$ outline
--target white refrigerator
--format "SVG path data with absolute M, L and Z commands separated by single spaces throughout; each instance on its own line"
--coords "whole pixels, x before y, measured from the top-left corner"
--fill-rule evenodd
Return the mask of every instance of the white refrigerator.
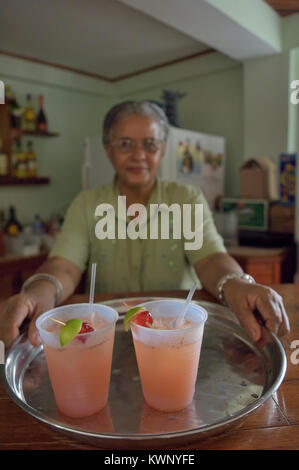
M 224 192 L 225 150 L 225 139 L 222 137 L 174 127 L 171 126 L 167 143 L 166 151 L 160 169 L 159 176 L 163 179 L 189 184 L 201 189 L 203 192 L 212 210 L 214 210 L 215 202 L 218 196 L 223 196 Z M 85 141 L 85 151 L 82 172 L 82 185 L 83 189 L 98 187 L 111 181 L 114 174 L 113 168 L 107 157 L 100 137 L 88 137 Z
M 224 195 L 225 155 L 225 141 L 224 137 L 212 135 L 190 130 L 173 127 L 170 127 L 169 137 L 168 138 L 166 152 L 161 164 L 160 175 L 162 178 L 187 184 L 200 188 L 203 192 L 211 209 L 214 210 L 215 203 L 217 198 Z

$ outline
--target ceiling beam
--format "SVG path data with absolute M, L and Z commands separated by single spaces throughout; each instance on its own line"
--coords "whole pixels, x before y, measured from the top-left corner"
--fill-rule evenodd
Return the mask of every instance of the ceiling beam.
M 282 51 L 281 18 L 264 0 L 168 0 L 117 0 L 155 19 L 213 48 L 234 59 L 242 61 L 248 59 L 274 54 Z

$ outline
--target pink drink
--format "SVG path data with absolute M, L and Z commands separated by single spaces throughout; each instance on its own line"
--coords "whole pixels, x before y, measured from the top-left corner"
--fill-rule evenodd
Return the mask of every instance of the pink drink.
M 106 405 L 108 398 L 111 368 L 114 334 L 111 330 L 109 337 L 101 344 L 95 346 L 84 348 L 84 352 L 81 347 L 74 347 L 58 349 L 50 347 L 45 344 L 44 349 L 50 378 L 55 397 L 56 403 L 61 412 L 68 416 L 77 417 L 89 416 L 99 411 Z
M 48 369 L 57 407 L 64 414 L 71 417 L 86 417 L 99 411 L 107 404 L 109 390 L 115 329 L 115 325 L 118 315 L 112 308 L 95 304 L 93 310 L 95 312 L 94 331 L 76 336 L 68 345 L 61 347 L 59 340 L 59 333 L 60 327 L 50 319 L 54 318 L 65 322 L 73 318 L 79 318 L 84 321 L 88 321 L 88 304 L 78 304 L 65 306 L 54 309 L 38 318 L 37 324 L 42 340 Z
M 161 411 L 174 412 L 185 408 L 192 402 L 195 390 L 204 326 L 207 316 L 206 311 L 199 306 L 191 304 L 186 314 L 187 323 L 180 329 L 147 328 L 132 322 L 131 327 L 144 398 L 150 406 Z M 176 317 L 184 304 L 179 301 L 163 300 L 144 303 L 145 308 L 151 312 L 154 319 L 154 326 L 157 318 Z

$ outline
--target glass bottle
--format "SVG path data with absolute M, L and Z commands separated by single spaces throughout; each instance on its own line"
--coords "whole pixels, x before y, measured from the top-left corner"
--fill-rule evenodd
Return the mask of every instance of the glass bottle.
M 23 128 L 23 130 L 28 131 L 35 131 L 35 125 L 36 115 L 32 100 L 32 98 L 31 94 L 27 94 L 27 100 L 24 113 Z
M 26 178 L 27 176 L 27 167 L 26 154 L 23 152 L 21 142 L 19 139 L 17 142 L 16 140 L 16 153 L 17 161 L 16 174 L 15 176 L 19 178 Z
M 11 156 L 11 176 L 16 177 L 17 177 L 18 167 L 18 154 L 19 146 L 18 148 L 19 142 L 19 140 L 15 140 L 13 144 Z
M 14 206 L 10 206 L 9 209 L 9 216 L 4 228 L 4 232 L 9 236 L 15 237 L 19 235 L 22 232 L 23 228 L 21 224 L 18 220 L 16 215 L 16 211 Z
M 0 137 L 0 176 L 7 176 L 9 172 L 8 162 L 8 158 L 7 154 L 4 153 L 3 148 L 3 141 Z
M 26 162 L 27 166 L 27 177 L 34 178 L 37 176 L 36 154 L 33 147 L 33 143 L 30 141 L 28 141 L 27 144 Z
M 4 256 L 5 252 L 4 237 L 4 233 L 5 219 L 4 210 L 2 209 L 0 209 L 0 256 Z
M 10 121 L 10 127 L 13 129 L 20 129 L 21 127 L 21 121 L 24 110 L 19 104 L 16 98 L 15 94 L 10 86 L 11 85 L 6 85 L 5 88 L 5 102 L 8 104 Z
M 48 128 L 47 123 L 47 119 L 44 110 L 44 99 L 43 95 L 40 95 L 39 98 L 39 109 L 36 120 L 36 131 L 42 133 L 47 132 Z

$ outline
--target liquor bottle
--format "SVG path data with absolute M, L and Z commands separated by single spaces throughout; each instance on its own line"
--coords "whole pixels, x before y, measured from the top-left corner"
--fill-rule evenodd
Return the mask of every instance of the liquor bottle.
M 3 142 L 1 138 L 0 139 L 0 176 L 7 176 L 9 172 L 8 163 L 8 156 L 4 153 L 3 148 Z
M 34 131 L 35 129 L 35 123 L 36 115 L 32 100 L 31 94 L 27 94 L 27 102 L 25 107 L 23 125 L 23 130 L 28 131 Z
M 4 228 L 4 232 L 9 236 L 15 237 L 19 235 L 22 232 L 23 228 L 19 221 L 17 220 L 15 207 L 14 206 L 10 206 L 9 211 L 9 216 Z
M 27 144 L 26 162 L 27 164 L 27 177 L 35 178 L 37 175 L 36 154 L 33 148 L 33 145 L 31 141 L 28 141 Z
M 26 154 L 23 152 L 20 139 L 16 142 L 16 150 L 17 164 L 15 172 L 15 176 L 19 178 L 26 178 L 27 176 L 27 167 Z
M 47 126 L 47 121 L 46 116 L 44 112 L 44 99 L 43 95 L 40 95 L 39 98 L 39 109 L 36 120 L 36 131 L 42 133 L 47 132 L 48 127 Z
M 4 233 L 5 219 L 4 210 L 2 209 L 0 209 L 0 256 L 3 256 L 5 252 L 4 239 Z
M 58 216 L 56 214 L 52 214 L 50 219 L 46 227 L 46 230 L 48 234 L 54 237 L 59 233 L 60 229 L 60 225 Z
M 5 103 L 7 103 L 9 107 L 10 107 L 13 101 L 13 92 L 11 86 L 7 84 L 5 84 Z
M 18 152 L 19 148 L 18 145 L 20 144 L 19 140 L 15 140 L 13 144 L 11 156 L 11 176 L 16 177 L 17 177 L 18 167 Z
M 8 104 L 10 120 L 10 127 L 13 129 L 20 129 L 21 127 L 21 122 L 22 114 L 24 113 L 24 109 L 20 107 L 17 101 L 15 94 L 10 86 L 11 85 L 6 85 L 5 88 L 5 102 Z
M 40 236 L 45 232 L 44 225 L 44 224 L 41 219 L 39 214 L 35 214 L 34 218 L 33 227 L 33 231 L 35 235 L 39 235 Z

